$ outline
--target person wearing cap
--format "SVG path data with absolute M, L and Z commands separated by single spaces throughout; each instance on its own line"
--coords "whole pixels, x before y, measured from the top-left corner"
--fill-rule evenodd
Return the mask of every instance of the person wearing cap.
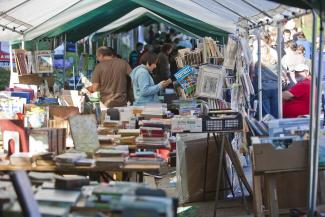
M 291 89 L 282 92 L 283 102 L 283 117 L 286 118 L 295 118 L 302 115 L 308 115 L 309 113 L 310 90 L 310 85 L 309 68 L 307 65 L 303 64 L 298 64 L 294 69 L 294 76 L 293 80 L 297 82 Z

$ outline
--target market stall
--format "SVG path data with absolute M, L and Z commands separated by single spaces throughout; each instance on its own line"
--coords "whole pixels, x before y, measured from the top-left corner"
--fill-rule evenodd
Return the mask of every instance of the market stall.
M 255 216 L 279 216 L 279 207 L 283 198 L 283 183 L 290 183 L 290 177 L 282 177 L 282 184 L 276 176 L 283 173 L 302 172 L 295 177 L 304 180 L 309 160 L 310 173 L 308 210 L 310 217 L 316 209 L 318 158 L 320 134 L 320 108 L 322 55 L 319 55 L 318 73 L 312 73 L 312 80 L 311 97 L 311 114 L 310 118 L 282 119 L 281 52 L 281 32 L 284 22 L 310 12 L 303 9 L 292 8 L 268 1 L 248 1 L 228 2 L 207 0 L 203 1 L 122 1 L 114 0 L 110 1 L 59 1 L 51 9 L 41 4 L 47 14 L 38 18 L 25 19 L 24 11 L 29 7 L 35 7 L 35 1 L 28 1 L 15 5 L 4 3 L 6 20 L 22 11 L 10 24 L 0 23 L 5 30 L 0 39 L 10 39 L 17 48 L 12 50 L 16 57 L 16 73 L 11 64 L 12 76 L 11 85 L 5 92 L 1 92 L 1 128 L 3 137 L 4 153 L 1 157 L 0 171 L 9 171 L 20 168 L 29 171 L 85 174 L 100 181 L 116 180 L 118 176 L 127 181 L 132 175 L 137 174 L 137 181 L 143 182 L 143 172 L 157 173 L 170 156 L 176 156 L 177 189 L 181 203 L 205 199 L 209 190 L 215 200 L 214 216 L 217 215 L 218 202 L 220 198 L 233 197 L 240 192 L 247 209 L 245 191 L 254 196 Z M 104 35 L 103 44 L 108 40 L 107 34 L 127 31 L 141 24 L 154 21 L 167 24 L 181 32 L 196 38 L 196 49 L 179 49 L 176 60 L 178 70 L 175 74 L 175 90 L 169 90 L 162 94 L 161 103 L 105 109 L 100 108 L 98 95 L 77 91 L 89 85 L 89 78 L 95 64 L 92 41 L 92 37 Z M 262 117 L 262 59 L 260 35 L 263 27 L 276 24 L 278 37 L 277 45 L 278 51 L 278 119 Z M 248 38 L 254 30 L 257 40 L 258 89 L 254 89 L 250 74 L 253 57 Z M 249 158 L 252 153 L 253 189 L 249 184 L 243 170 L 243 165 Z M 63 42 L 62 68 L 56 72 L 54 47 Z M 313 30 L 313 55 L 312 72 L 316 71 L 315 63 L 316 49 L 316 11 L 313 11 L 314 21 Z M 284 208 L 301 208 L 302 201 L 292 201 Z M 78 43 L 68 52 L 68 41 L 77 42 L 84 47 L 81 53 Z M 163 213 L 169 217 L 173 208 L 168 201 Z M 178 100 L 168 100 L 168 91 L 177 96 Z M 48 49 L 40 49 L 41 42 L 48 43 Z M 189 158 L 204 160 L 193 165 Z M 258 98 L 255 103 L 250 102 L 256 94 Z M 85 51 L 88 39 L 90 52 Z M 195 184 L 187 183 L 195 177 Z M 294 197 L 305 194 L 298 191 Z M 309 159 L 306 154 L 308 148 L 310 153 Z M 222 195 L 223 187 L 228 188 Z M 66 85 L 70 75 L 72 80 Z

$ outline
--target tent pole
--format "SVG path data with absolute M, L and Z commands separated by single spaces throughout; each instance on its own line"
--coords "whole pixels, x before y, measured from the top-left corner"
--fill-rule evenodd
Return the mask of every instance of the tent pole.
M 282 74 L 282 62 L 281 64 L 282 56 L 282 23 L 278 23 L 277 30 L 277 45 L 278 63 L 278 94 L 278 118 L 282 118 L 283 117 L 282 104 L 282 78 L 281 80 Z
M 261 63 L 261 38 L 259 29 L 258 28 L 257 35 L 258 49 L 257 53 L 258 57 L 258 103 L 259 101 L 258 106 L 259 109 L 258 114 L 259 120 L 261 121 L 263 117 L 262 110 L 263 103 L 262 102 L 262 80 Z
M 66 65 L 65 63 L 66 59 L 66 55 L 67 41 L 67 37 L 65 32 L 64 36 L 64 40 L 63 47 L 64 48 L 63 55 L 63 70 L 64 78 L 66 78 Z
M 317 17 L 316 10 L 312 10 L 313 20 L 313 25 L 312 30 L 313 34 L 312 41 L 312 71 L 311 76 L 312 74 L 310 93 L 310 123 L 309 127 L 310 131 L 309 156 L 309 171 L 308 194 L 308 216 L 313 217 L 315 210 L 315 200 L 314 195 L 315 197 L 314 189 L 318 186 L 314 186 L 315 180 L 317 181 L 315 174 L 317 175 L 318 165 L 315 165 L 316 161 L 318 162 L 318 159 L 315 159 L 315 153 L 316 149 L 315 145 L 317 145 L 317 140 L 316 136 L 318 136 L 317 128 L 319 125 L 317 124 L 319 115 L 315 112 L 313 112 L 316 104 L 315 99 L 318 99 L 317 92 L 315 93 L 317 76 L 314 72 L 316 68 L 316 51 Z M 323 41 L 322 37 L 319 41 Z M 320 111 L 316 108 L 318 113 Z M 321 71 L 321 69 L 318 70 Z
M 12 57 L 13 59 L 12 44 L 10 40 L 9 48 L 10 64 L 10 85 L 8 86 L 12 87 L 16 78 L 13 78 L 17 76 L 16 73 L 13 72 L 13 61 Z
M 92 39 L 94 35 L 93 33 L 91 36 L 90 34 L 89 41 L 89 55 L 93 55 L 93 48 Z
M 22 40 L 21 44 L 23 51 L 25 48 L 25 40 L 23 35 L 23 40 Z

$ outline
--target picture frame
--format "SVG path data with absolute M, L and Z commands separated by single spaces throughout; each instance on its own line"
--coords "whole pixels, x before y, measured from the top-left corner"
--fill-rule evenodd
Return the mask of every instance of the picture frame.
M 28 74 L 26 58 L 26 54 L 25 50 L 21 49 L 16 49 L 14 50 L 15 56 L 15 58 L 16 68 L 19 75 L 24 75 Z
M 201 67 L 200 68 L 197 83 L 196 96 L 214 99 L 218 99 L 222 100 L 223 98 L 223 88 L 225 76 L 225 73 L 222 67 L 218 66 L 206 65 Z
M 44 50 L 40 51 L 35 51 L 36 67 L 36 72 L 39 73 L 53 73 L 54 69 L 53 64 L 53 55 L 51 50 Z

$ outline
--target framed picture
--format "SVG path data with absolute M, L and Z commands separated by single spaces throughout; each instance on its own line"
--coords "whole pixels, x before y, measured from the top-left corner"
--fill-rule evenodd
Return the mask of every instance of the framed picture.
M 223 87 L 225 75 L 225 73 L 222 67 L 206 65 L 201 67 L 200 68 L 197 83 L 196 96 L 215 99 L 219 99 L 222 100 L 223 98 Z
M 236 59 L 237 50 L 238 48 L 238 44 L 236 40 L 236 39 L 230 36 L 229 35 L 227 45 L 225 49 L 224 59 L 224 63 L 223 64 L 226 69 L 232 69 L 232 71 L 235 67 Z
M 34 60 L 32 52 L 28 51 L 26 51 L 25 54 L 26 61 L 25 59 L 26 64 L 27 74 L 32 74 L 36 73 L 35 64 L 35 58 Z
M 15 56 L 16 68 L 19 74 L 20 75 L 24 75 L 28 74 L 26 58 L 26 54 L 25 50 L 21 49 L 16 49 L 14 50 Z
M 51 73 L 54 71 L 53 66 L 53 56 L 52 51 L 48 50 L 45 50 L 41 51 L 37 51 L 35 52 L 36 64 L 36 69 L 37 73 Z

